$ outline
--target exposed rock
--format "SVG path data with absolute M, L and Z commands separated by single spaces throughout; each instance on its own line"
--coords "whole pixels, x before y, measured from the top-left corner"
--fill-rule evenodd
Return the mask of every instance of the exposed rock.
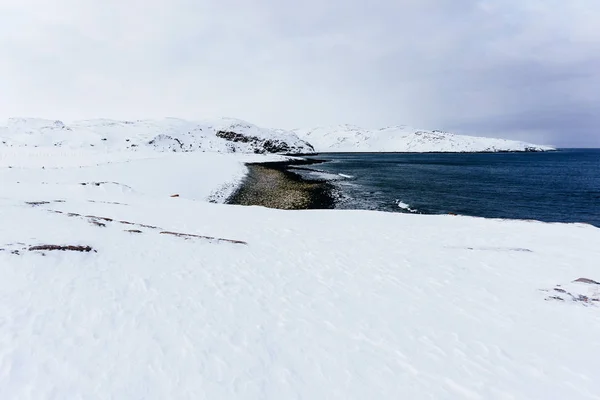
M 88 202 L 95 203 L 111 204 L 114 205 L 129 205 L 127 204 L 118 202 L 106 201 L 92 200 L 88 200 Z
M 153 229 L 158 229 L 158 227 L 156 226 L 144 224 L 135 224 L 135 225 L 146 228 Z
M 148 142 L 148 144 L 156 148 L 162 148 L 166 147 L 170 150 L 175 151 L 179 151 L 184 149 L 183 143 L 178 138 L 170 136 L 171 135 L 160 134 Z
M 600 302 L 600 283 L 587 278 L 581 278 L 563 285 L 556 285 L 552 290 L 542 290 L 553 294 L 545 299 L 547 300 L 554 300 L 579 303 L 585 306 L 597 306 Z M 585 285 L 581 285 L 582 282 Z
M 167 231 L 163 231 L 159 233 L 161 234 L 170 235 L 185 238 L 183 239 L 197 238 L 209 240 L 214 241 L 220 241 L 232 243 L 237 244 L 242 244 L 247 245 L 247 242 L 236 240 L 226 239 L 207 236 L 183 233 Z
M 38 245 L 29 247 L 28 251 L 68 251 L 89 252 L 93 251 L 96 252 L 91 246 L 71 245 Z
M 87 215 L 86 218 L 89 218 L 97 220 L 101 220 L 109 222 L 112 222 L 113 220 L 113 219 L 105 217 L 100 217 L 91 215 Z
M 258 154 L 271 153 L 297 153 L 306 152 L 305 147 L 310 152 L 314 152 L 314 148 L 309 143 L 302 141 L 300 142 L 303 148 L 291 145 L 284 141 L 275 139 L 265 139 L 250 135 L 246 135 L 232 131 L 219 130 L 216 134 L 217 137 L 221 138 L 234 143 L 247 143 L 252 145 L 254 153 Z
M 596 285 L 600 285 L 600 282 L 595 281 L 587 278 L 581 278 L 577 279 L 573 282 L 581 283 L 592 284 Z
M 26 202 L 26 204 L 34 206 L 42 205 L 46 204 L 50 204 L 50 202 L 46 201 L 33 201 L 31 202 Z

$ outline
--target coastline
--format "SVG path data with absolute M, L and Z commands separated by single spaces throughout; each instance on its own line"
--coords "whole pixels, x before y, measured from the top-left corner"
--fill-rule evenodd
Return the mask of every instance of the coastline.
M 239 186 L 225 202 L 227 204 L 244 205 L 248 206 L 255 205 L 278 209 L 291 210 L 314 209 L 333 209 L 335 205 L 334 187 L 330 182 L 320 179 L 307 179 L 289 169 L 290 166 L 309 165 L 324 162 L 321 160 L 298 159 L 286 161 L 255 163 L 247 163 L 248 173 Z

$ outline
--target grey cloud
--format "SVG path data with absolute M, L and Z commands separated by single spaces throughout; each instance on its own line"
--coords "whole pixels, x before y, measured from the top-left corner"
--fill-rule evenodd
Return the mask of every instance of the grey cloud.
M 0 75 L 9 79 L 0 80 L 0 116 L 31 115 L 69 119 L 101 116 L 119 118 L 175 116 L 195 118 L 211 115 L 237 116 L 259 124 L 288 128 L 341 123 L 352 123 L 371 127 L 404 124 L 476 134 L 536 140 L 566 146 L 600 146 L 598 122 L 600 75 L 600 31 L 595 27 L 600 19 L 600 4 L 593 0 L 510 0 L 499 2 L 488 0 L 432 0 L 316 1 L 295 2 L 268 0 L 240 1 L 229 0 L 77 1 L 7 0 L 0 5 Z

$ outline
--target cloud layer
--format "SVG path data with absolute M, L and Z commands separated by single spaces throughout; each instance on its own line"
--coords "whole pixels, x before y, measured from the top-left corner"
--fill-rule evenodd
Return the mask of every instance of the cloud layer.
M 36 116 L 67 119 L 102 117 L 120 118 L 234 116 L 267 126 L 290 128 L 345 123 L 374 127 L 401 124 L 466 133 L 530 140 L 565 146 L 600 146 L 600 27 L 600 3 L 595 0 L 397 0 L 347 1 L 205 0 L 90 1 L 82 0 L 5 0 L 0 5 L 0 116 Z

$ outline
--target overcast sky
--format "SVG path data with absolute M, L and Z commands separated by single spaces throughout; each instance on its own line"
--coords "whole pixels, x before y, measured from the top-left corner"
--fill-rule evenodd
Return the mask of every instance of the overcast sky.
M 289 128 L 349 123 L 372 128 L 400 124 L 472 134 L 520 139 L 563 146 L 600 146 L 600 0 L 241 0 L 1 0 L 0 5 L 0 117 L 33 116 L 66 120 L 100 117 L 131 119 L 171 116 L 193 119 L 218 116 L 238 117 L 263 126 Z

